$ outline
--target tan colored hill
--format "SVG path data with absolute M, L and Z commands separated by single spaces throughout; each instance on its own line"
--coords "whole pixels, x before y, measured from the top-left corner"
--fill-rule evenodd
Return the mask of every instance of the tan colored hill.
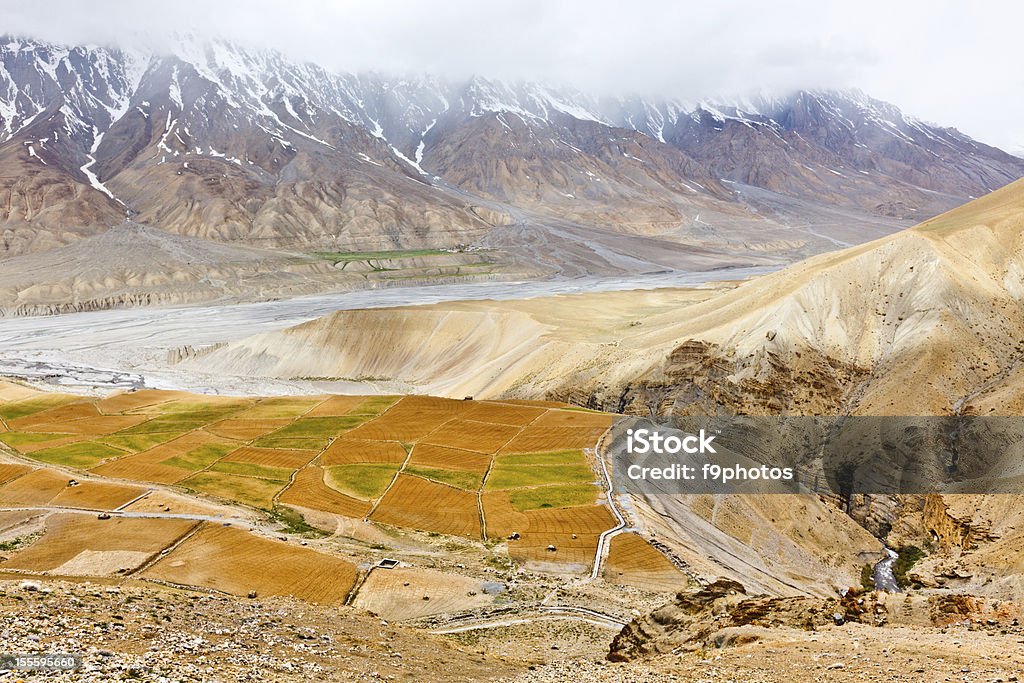
M 570 385 L 578 386 L 584 399 L 595 380 L 608 387 L 635 378 L 659 363 L 677 339 L 670 325 L 680 309 L 712 296 L 713 290 L 632 291 L 560 296 L 511 301 L 462 301 L 420 306 L 338 312 L 285 330 L 255 335 L 184 363 L 180 367 L 212 373 L 243 376 L 304 377 L 389 380 L 409 391 L 461 398 L 469 394 L 481 398 L 503 395 L 522 398 L 566 391 Z
M 960 410 L 989 413 L 1011 408 L 1020 400 L 1013 388 L 1024 343 L 1024 318 L 1017 303 L 1024 292 L 1024 183 L 1019 182 L 911 229 L 861 246 L 813 258 L 723 292 L 644 292 L 586 295 L 519 302 L 467 302 L 406 309 L 342 312 L 292 329 L 240 341 L 198 362 L 205 368 L 279 376 L 382 376 L 444 394 L 473 393 L 484 396 L 548 394 L 635 413 L 707 410 L 713 407 L 770 413 L 949 414 Z M 498 330 L 515 331 L 514 339 L 496 340 Z M 381 344 L 384 336 L 418 341 Z

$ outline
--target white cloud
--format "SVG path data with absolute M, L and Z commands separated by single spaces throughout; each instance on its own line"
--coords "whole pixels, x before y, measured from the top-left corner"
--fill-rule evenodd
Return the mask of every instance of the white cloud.
M 455 76 L 474 74 L 509 79 L 538 79 L 611 95 L 633 92 L 690 98 L 714 94 L 822 86 L 855 86 L 929 120 L 958 127 L 984 140 L 1012 148 L 1024 146 L 1024 90 L 1016 52 L 1024 7 L 1002 3 L 983 5 L 947 1 L 893 0 L 834 3 L 806 0 L 687 2 L 667 0 L 458 1 L 432 3 L 401 0 L 187 0 L 164 4 L 119 0 L 52 0 L 4 10 L 3 30 L 64 42 L 116 42 L 140 38 L 150 42 L 176 31 L 195 31 L 252 45 L 271 47 L 342 70 L 372 69 L 387 72 L 432 72 Z

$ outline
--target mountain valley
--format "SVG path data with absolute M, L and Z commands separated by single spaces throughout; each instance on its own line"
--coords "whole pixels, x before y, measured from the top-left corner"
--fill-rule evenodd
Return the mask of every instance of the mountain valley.
M 704 92 L 651 96 L 591 93 L 538 81 L 338 70 L 277 51 L 179 33 L 157 48 L 126 39 L 119 44 L 61 44 L 17 35 L 0 38 L 0 610 L 11 647 L 81 654 L 85 670 L 55 674 L 53 680 L 1017 680 L 1024 675 L 1024 159 L 850 88 L 791 88 L 742 96 Z M 677 426 L 689 419 L 830 419 L 860 440 L 781 435 L 803 477 L 786 493 L 679 492 L 670 486 L 623 487 L 619 436 L 637 422 Z M 828 471 L 825 460 L 833 443 L 848 444 L 849 469 Z M 842 488 L 865 471 L 882 473 L 875 489 Z

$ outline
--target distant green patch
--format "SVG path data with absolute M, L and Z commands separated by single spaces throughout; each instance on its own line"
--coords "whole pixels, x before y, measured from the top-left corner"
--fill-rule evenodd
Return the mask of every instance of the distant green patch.
M 365 422 L 365 417 L 354 415 L 301 418 L 266 436 L 276 438 L 289 438 L 330 437 L 339 435 Z
M 251 463 L 243 463 L 227 461 L 221 461 L 214 464 L 210 467 L 211 471 L 221 472 L 229 474 L 265 479 L 273 481 L 287 482 L 294 471 L 286 468 L 273 467 Z
M 251 443 L 254 447 L 283 449 L 306 450 L 320 451 L 328 445 L 329 441 L 329 437 L 286 438 L 280 438 L 272 436 L 264 436 Z
M 34 459 L 52 464 L 81 468 L 91 468 L 101 461 L 116 456 L 123 456 L 124 452 L 104 444 L 93 442 L 78 443 L 37 451 L 29 455 Z
M 161 444 L 166 443 L 181 435 L 178 431 L 173 433 L 131 434 L 132 435 L 121 434 L 104 437 L 98 440 L 102 443 L 128 451 L 137 453 L 147 450 Z
M 525 489 L 514 489 L 509 492 L 509 497 L 513 507 L 520 511 L 539 509 L 569 507 L 594 504 L 597 498 L 598 490 L 594 485 L 582 484 L 578 485 L 556 485 Z
M 309 524 L 299 512 L 289 507 L 283 506 L 276 506 L 269 513 L 270 518 L 283 526 L 282 530 L 286 532 L 300 535 L 307 538 L 318 538 L 331 535 L 330 533 Z
M 577 464 L 586 465 L 586 460 L 581 449 L 544 452 L 498 455 L 495 464 L 508 465 L 558 465 Z
M 495 463 L 486 482 L 486 489 L 507 489 L 552 484 L 591 483 L 595 478 L 593 471 L 584 463 L 570 463 L 555 465 L 512 464 L 505 462 Z
M 283 487 L 282 482 L 217 472 L 202 472 L 184 480 L 179 484 L 190 490 L 208 494 L 254 507 L 268 510 L 273 507 L 273 498 Z
M 349 262 L 407 258 L 442 255 L 450 252 L 439 249 L 420 249 L 414 250 L 368 251 L 344 252 L 313 252 L 317 257 L 337 263 L 342 262 Z
M 175 432 L 182 433 L 195 430 L 222 419 L 236 412 L 244 406 L 240 404 L 170 404 L 167 409 L 160 416 L 117 433 L 118 436 L 127 435 L 163 433 Z
M 343 433 L 363 423 L 367 418 L 363 416 L 346 415 L 346 416 L 300 418 L 282 428 L 255 440 L 252 445 L 259 447 L 300 449 L 307 450 L 320 450 L 326 447 L 330 439 Z
M 479 473 L 418 466 L 407 466 L 403 472 L 419 476 L 459 488 L 474 491 L 479 489 L 482 482 L 483 475 Z
M 256 406 L 250 408 L 235 416 L 240 419 L 272 419 L 295 418 L 308 412 L 323 400 L 298 397 L 283 397 L 262 400 L 258 402 Z
M 363 499 L 374 499 L 380 496 L 385 491 L 399 469 L 397 465 L 384 463 L 361 463 L 327 467 L 327 484 L 341 492 L 350 494 Z
M 81 397 L 57 395 L 47 395 L 10 403 L 0 404 L 0 418 L 7 420 L 12 420 L 35 414 L 44 410 L 80 401 Z
M 44 433 L 11 432 L 0 433 L 0 441 L 15 449 L 19 449 L 23 446 L 43 443 L 60 440 L 72 435 L 68 434 Z
M 20 550 L 32 544 L 42 536 L 39 532 L 18 537 L 0 542 L 0 552 L 7 552 Z
M 869 563 L 862 565 L 860 577 L 861 588 L 867 591 L 871 591 L 876 589 L 873 574 L 873 565 Z
M 184 454 L 171 457 L 161 462 L 161 464 L 194 471 L 205 469 L 238 447 L 234 444 L 220 443 L 211 443 L 203 445 Z
M 349 412 L 350 415 L 378 415 L 392 406 L 399 400 L 400 396 L 376 396 L 367 399 L 361 403 Z
M 195 419 L 200 419 L 208 416 L 216 418 L 250 407 L 250 401 L 234 401 L 230 402 L 189 400 L 179 400 L 156 405 L 160 415 L 169 416 L 185 416 Z
M 912 545 L 908 545 L 897 549 L 898 556 L 893 565 L 893 573 L 898 585 L 902 588 L 912 587 L 912 582 L 908 576 L 908 573 L 915 563 L 926 556 L 925 551 L 918 547 Z

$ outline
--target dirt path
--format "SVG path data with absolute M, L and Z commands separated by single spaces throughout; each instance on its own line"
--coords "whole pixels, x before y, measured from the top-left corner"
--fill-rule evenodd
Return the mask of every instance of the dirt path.
M 533 615 L 504 618 L 490 618 L 484 617 L 461 623 L 457 626 L 441 627 L 430 630 L 430 633 L 438 635 L 452 634 L 478 630 L 501 628 L 522 624 L 554 620 L 568 620 L 581 621 L 614 631 L 620 631 L 626 624 L 622 621 L 609 615 L 589 609 L 576 607 L 546 607 L 542 606 L 536 609 L 542 613 Z
M 600 535 L 595 553 L 595 558 L 590 577 L 592 581 L 600 577 L 608 552 L 611 538 L 621 533 L 630 531 L 624 518 L 615 501 L 613 483 L 608 469 L 606 460 L 602 452 L 602 445 L 605 439 L 610 433 L 611 427 L 600 436 L 595 448 L 585 450 L 593 455 L 601 470 L 602 480 L 604 484 L 607 503 L 618 523 L 614 528 L 607 530 Z

